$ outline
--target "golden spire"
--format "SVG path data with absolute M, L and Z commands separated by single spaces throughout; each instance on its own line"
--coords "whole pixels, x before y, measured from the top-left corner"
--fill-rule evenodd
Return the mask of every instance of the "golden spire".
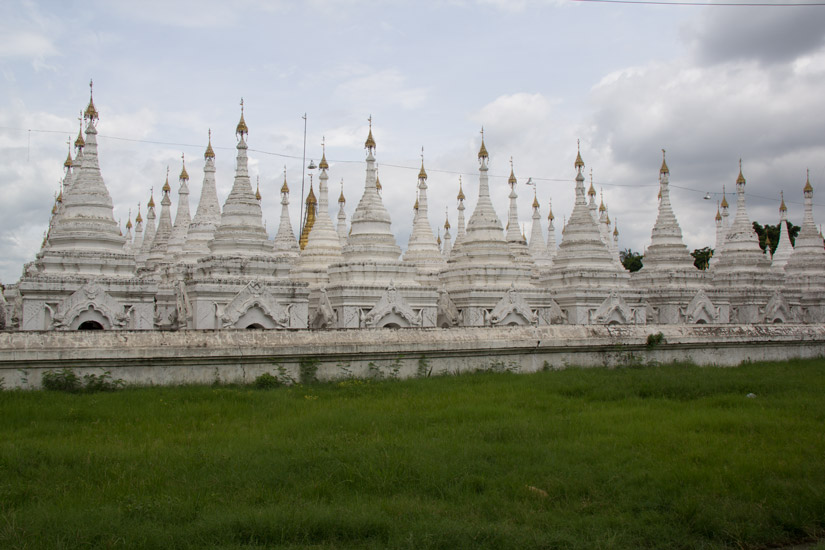
M 525 241 L 526 241 L 525 226 L 524 222 L 522 225 L 522 240 Z
M 459 192 L 457 196 L 457 200 L 462 201 L 466 198 L 463 192 L 462 181 L 461 175 L 460 177 L 459 175 Z
M 186 170 L 185 165 L 185 155 L 186 154 L 182 153 L 182 169 L 179 178 L 179 180 L 185 181 L 189 181 L 189 176 Z
M 616 224 L 614 224 L 614 228 L 613 235 L 614 237 L 618 237 L 618 234 L 617 221 L 616 219 Z
M 534 208 L 539 208 L 540 206 L 534 191 L 534 200 L 532 206 Z
M 548 220 L 552 221 L 554 220 L 554 216 L 552 210 L 552 203 L 553 202 L 549 201 L 548 206 L 549 211 L 548 216 Z
M 208 145 L 204 154 L 204 159 L 213 159 L 215 158 L 215 154 L 211 144 L 211 127 L 208 132 Z
M 169 193 L 171 190 L 168 179 L 169 173 L 169 166 L 167 166 L 167 173 L 165 182 L 161 190 L 165 193 Z
M 328 170 L 329 166 L 327 161 L 325 157 L 325 139 L 323 135 L 322 137 L 322 158 L 320 162 L 319 163 L 318 168 L 322 170 Z
M 379 192 L 380 191 L 382 190 L 382 186 L 380 182 L 380 178 L 376 170 L 376 188 Z
M 726 199 L 726 197 L 725 187 L 723 184 L 723 197 L 721 202 L 721 206 L 724 210 L 725 209 L 729 207 L 728 201 Z
M 79 130 L 78 135 L 74 143 L 75 147 L 82 149 L 85 145 L 85 141 L 83 137 L 82 125 L 83 117 L 83 111 L 80 111 L 80 116 L 78 117 L 79 123 Z
M 437 244 L 439 247 L 440 249 L 442 242 L 440 235 L 440 228 L 438 231 Z
M 135 220 L 136 223 L 142 223 L 143 220 L 141 215 L 140 208 L 140 203 L 138 203 L 138 211 Z
M 739 173 L 738 177 L 736 181 L 737 184 L 745 184 L 746 182 L 742 172 L 742 161 L 740 157 L 739 162 Z
M 609 226 L 611 222 L 609 217 L 609 213 L 606 213 L 605 223 Z
M 427 178 L 427 174 L 424 167 L 424 157 L 423 153 L 424 149 L 422 145 L 421 152 L 421 168 L 419 172 L 418 177 L 419 180 L 423 179 L 426 180 Z
M 660 170 L 660 174 L 669 174 L 669 169 L 666 163 L 665 157 L 665 153 L 666 153 L 665 149 L 662 149 L 663 159 L 663 161 Z
M 341 180 L 340 189 L 340 194 L 338 199 L 338 203 L 341 204 L 345 204 L 346 202 L 343 191 L 343 179 Z
M 578 169 L 580 168 L 584 168 L 585 165 L 580 153 L 580 140 L 577 139 L 577 157 L 574 164 L 574 167 Z
M 286 166 L 284 166 L 284 179 L 283 184 L 280 191 L 283 194 L 288 194 L 289 190 L 287 182 L 286 171 Z
M 312 181 L 312 174 L 310 174 L 310 189 L 306 198 L 305 219 L 304 224 L 299 241 L 299 246 L 302 251 L 307 245 L 309 235 L 316 218 L 316 207 L 317 201 L 314 193 Z
M 98 113 L 94 105 L 93 100 L 93 82 L 94 81 L 90 80 L 90 100 L 88 105 L 84 113 L 84 117 L 89 119 L 90 121 L 94 121 L 98 120 Z
M 129 209 L 126 226 L 127 229 L 131 230 L 132 226 L 131 217 L 131 209 Z
M 248 135 L 248 128 L 245 122 L 244 115 L 244 103 L 242 97 L 240 101 L 241 112 L 241 116 L 236 128 L 236 136 L 239 135 L 242 137 L 245 135 Z
M 419 202 L 418 197 L 417 197 L 413 207 L 414 210 L 417 211 L 419 210 Z
M 262 197 L 261 196 L 259 185 L 259 176 L 257 176 L 256 179 L 256 192 L 255 196 L 258 201 L 260 202 Z
M 803 189 L 804 194 L 805 193 L 813 193 L 813 189 L 810 182 L 809 175 L 809 169 L 807 169 L 806 172 L 806 183 Z
M 590 186 L 587 193 L 589 197 L 595 197 L 596 195 L 597 194 L 593 184 L 593 171 L 591 167 L 590 174 Z
M 445 209 L 445 222 L 444 226 L 445 230 L 449 230 L 451 227 L 449 220 L 448 206 Z
M 722 220 L 722 217 L 719 208 L 719 203 L 717 200 L 717 212 L 715 218 L 716 221 L 718 222 Z
M 150 199 L 147 204 L 147 207 L 152 208 L 156 207 L 155 206 L 155 203 L 153 197 L 153 186 L 150 190 Z
M 478 159 L 487 159 L 488 157 L 488 152 L 485 145 L 484 140 L 484 130 L 482 125 L 481 132 L 481 145 L 478 154 Z
M 780 212 L 787 212 L 787 208 L 784 201 L 784 195 L 782 191 L 780 193 L 781 199 L 781 203 L 779 209 Z
M 600 201 L 600 205 L 598 209 L 599 213 L 607 211 L 606 210 L 606 208 L 604 204 L 603 195 L 603 188 L 601 191 Z
M 511 173 L 508 179 L 508 183 L 511 187 L 515 185 L 517 182 L 516 178 L 514 174 L 513 160 L 512 155 L 510 159 Z
M 63 193 L 62 195 L 63 187 L 62 182 L 61 180 L 58 196 L 57 194 L 56 201 L 58 203 L 62 203 L 63 201 Z
M 373 137 L 371 129 L 371 125 L 372 119 L 371 114 L 368 118 L 369 126 L 369 131 L 368 136 L 365 142 L 365 149 L 372 150 L 376 148 L 376 143 Z
M 64 162 L 64 168 L 71 168 L 73 165 L 73 160 L 71 154 L 71 139 L 70 137 L 67 141 L 68 145 L 69 145 L 67 158 Z

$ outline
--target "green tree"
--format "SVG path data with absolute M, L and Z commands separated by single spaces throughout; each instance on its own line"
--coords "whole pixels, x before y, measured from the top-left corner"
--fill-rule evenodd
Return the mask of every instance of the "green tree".
M 705 247 L 700 249 L 696 249 L 690 254 L 694 259 L 694 265 L 700 270 L 704 270 L 708 269 L 709 265 L 709 259 L 713 256 L 714 250 L 709 247 Z
M 767 224 L 763 226 L 754 220 L 753 225 L 754 231 L 758 234 L 760 247 L 764 252 L 766 245 L 766 237 L 770 241 L 771 247 L 771 255 L 774 253 L 778 245 L 780 232 L 780 224 L 773 225 Z M 786 227 L 792 245 L 795 243 L 795 239 L 801 228 L 795 225 L 790 221 L 786 221 Z
M 639 271 L 643 266 L 643 255 L 632 251 L 631 249 L 626 249 L 620 252 L 620 260 L 622 264 L 628 271 L 633 272 Z

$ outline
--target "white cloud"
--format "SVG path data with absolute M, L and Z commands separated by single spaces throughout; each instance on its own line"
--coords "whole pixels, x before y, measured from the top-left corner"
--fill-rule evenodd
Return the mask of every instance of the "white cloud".
M 400 107 L 407 110 L 419 107 L 427 100 L 430 92 L 429 87 L 411 86 L 408 78 L 396 69 L 391 68 L 380 70 L 368 69 L 364 67 L 357 70 L 363 74 L 358 74 L 336 86 L 335 94 L 348 103 L 357 106 L 363 106 L 363 110 L 383 106 L 396 108 Z

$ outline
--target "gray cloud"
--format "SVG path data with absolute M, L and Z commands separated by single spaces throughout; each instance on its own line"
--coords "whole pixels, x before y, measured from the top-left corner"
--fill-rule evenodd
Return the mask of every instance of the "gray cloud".
M 684 30 L 684 35 L 698 61 L 702 63 L 715 63 L 739 60 L 751 60 L 766 64 L 786 62 L 819 48 L 825 39 L 825 10 L 820 7 L 747 8 L 713 7 L 705 10 L 700 18 Z

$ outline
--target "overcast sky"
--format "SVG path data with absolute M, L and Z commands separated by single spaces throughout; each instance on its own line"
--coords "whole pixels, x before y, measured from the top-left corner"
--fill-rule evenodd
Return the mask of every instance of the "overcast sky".
M 459 174 L 463 174 L 468 218 L 475 205 L 478 186 L 476 157 L 482 124 L 490 159 L 491 187 L 499 217 L 506 218 L 510 156 L 518 178 L 519 214 L 529 236 L 533 190 L 523 184 L 531 176 L 537 187 L 545 233 L 548 201 L 552 198 L 558 234 L 573 206 L 576 142 L 620 232 L 619 247 L 642 251 L 648 244 L 656 213 L 657 180 L 662 148 L 667 150 L 674 208 L 689 249 L 714 245 L 714 218 L 723 183 L 732 193 L 742 157 L 751 220 L 777 223 L 780 190 L 784 190 L 790 220 L 800 224 L 806 168 L 810 169 L 816 204 L 825 206 L 822 184 L 825 179 L 825 7 L 750 7 L 627 5 L 568 1 L 492 0 L 439 2 L 362 0 L 294 1 L 143 0 L 139 2 L 84 1 L 26 2 L 6 0 L 0 8 L 0 282 L 12 283 L 38 251 L 63 171 L 67 139 L 76 137 L 78 111 L 86 107 L 93 77 L 102 173 L 123 226 L 140 201 L 144 215 L 151 186 L 158 190 L 171 166 L 174 206 L 182 152 L 186 155 L 194 213 L 202 182 L 203 153 L 210 127 L 217 156 L 218 197 L 223 202 L 232 186 L 239 101 L 244 97 L 252 179 L 259 177 L 269 235 L 277 232 L 280 187 L 286 165 L 294 230 L 298 230 L 304 120 L 307 112 L 307 159 L 320 160 L 322 135 L 327 143 L 333 220 L 342 179 L 350 216 L 362 194 L 367 118 L 372 115 L 380 176 L 398 245 L 407 246 L 422 146 L 429 178 L 430 220 L 434 230 L 443 226 L 446 207 L 454 228 Z M 825 218 L 822 206 L 814 210 L 817 223 Z

